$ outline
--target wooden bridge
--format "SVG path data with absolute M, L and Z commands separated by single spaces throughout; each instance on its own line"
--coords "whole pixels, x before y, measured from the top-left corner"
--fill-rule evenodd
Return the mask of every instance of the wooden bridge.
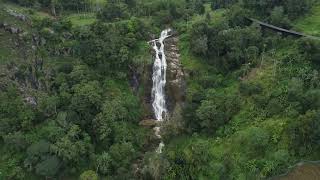
M 318 37 L 313 36 L 304 34 L 304 33 L 297 32 L 295 31 L 289 30 L 282 28 L 266 23 L 263 22 L 256 19 L 251 18 L 247 18 L 249 21 L 259 24 L 261 27 L 273 30 L 274 31 L 281 32 L 279 33 L 290 35 L 297 37 L 306 37 L 308 38 L 320 40 L 320 38 Z

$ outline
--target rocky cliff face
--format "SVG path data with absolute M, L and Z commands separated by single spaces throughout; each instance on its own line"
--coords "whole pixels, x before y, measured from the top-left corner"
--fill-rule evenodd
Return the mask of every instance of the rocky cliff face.
M 185 89 L 186 84 L 184 79 L 185 75 L 183 68 L 180 62 L 180 55 L 178 45 L 179 40 L 177 36 L 171 36 L 164 41 L 165 45 L 165 53 L 168 67 L 167 68 L 166 96 L 167 108 L 170 116 L 172 116 L 177 107 L 181 108 L 185 99 Z M 152 59 L 152 63 L 145 66 L 144 68 L 144 72 L 141 74 L 140 79 L 141 82 L 144 87 L 144 91 L 143 106 L 145 110 L 145 121 L 142 121 L 140 125 L 144 126 L 149 126 L 150 122 L 148 121 L 153 121 L 154 115 L 152 108 L 152 100 L 151 96 L 152 82 L 152 71 L 153 61 Z M 154 60 L 154 51 L 150 46 L 150 52 Z
M 168 110 L 172 115 L 172 113 L 178 105 L 182 105 L 185 99 L 185 89 L 186 84 L 184 79 L 185 75 L 183 68 L 180 62 L 180 55 L 178 46 L 178 42 L 179 40 L 177 36 L 173 36 L 165 40 L 165 51 L 167 62 L 168 67 L 167 68 L 167 83 L 166 88 L 167 106 Z

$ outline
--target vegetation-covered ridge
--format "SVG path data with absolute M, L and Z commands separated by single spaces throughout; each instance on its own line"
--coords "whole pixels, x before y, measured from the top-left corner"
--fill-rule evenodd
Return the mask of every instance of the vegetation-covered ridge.
M 289 35 L 299 37 L 303 37 L 307 38 L 318 39 L 320 40 L 320 38 L 315 36 L 308 35 L 303 33 L 290 30 L 284 29 L 280 27 L 275 26 L 252 18 L 248 18 L 248 20 L 249 20 L 260 25 L 263 28 L 267 28 L 272 30 L 276 32 L 282 33 L 284 35 Z
M 1 0 L 0 6 L 0 179 L 80 179 L 85 180 L 110 179 L 263 179 L 282 174 L 291 166 L 303 160 L 320 160 L 320 88 L 320 41 L 311 39 L 286 36 L 261 28 L 258 24 L 247 21 L 248 16 L 279 27 L 317 36 L 319 4 L 316 0 L 268 0 L 264 1 L 250 0 L 98 0 Z M 162 126 L 162 138 L 166 146 L 161 154 L 154 152 L 158 142 L 152 130 L 139 126 L 139 122 L 154 116 L 150 111 L 151 49 L 147 43 L 167 27 L 177 30 L 180 59 L 187 84 L 185 101 L 171 113 L 169 118 Z

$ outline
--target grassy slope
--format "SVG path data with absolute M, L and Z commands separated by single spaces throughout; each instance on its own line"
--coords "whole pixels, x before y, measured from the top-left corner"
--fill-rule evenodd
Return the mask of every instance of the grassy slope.
M 70 22 L 74 25 L 72 26 L 84 26 L 89 25 L 95 22 L 96 20 L 96 15 L 93 13 L 82 13 L 78 14 L 72 14 L 65 17 L 67 20 L 72 21 Z
M 311 35 L 320 36 L 320 3 L 317 4 L 319 5 L 315 5 L 312 9 L 312 12 L 304 17 L 297 20 L 294 27 L 298 30 L 300 30 L 306 33 Z
M 25 14 L 32 19 L 52 18 L 53 18 L 51 15 L 43 11 L 37 10 L 35 10 L 31 8 L 24 7 L 11 3 L 3 3 L 2 7 L 4 7 L 1 9 L 10 9 L 15 11 L 19 13 Z M 63 15 L 63 19 L 64 18 L 71 21 L 74 26 L 80 26 L 89 25 L 96 21 L 96 15 L 93 13 L 84 13 L 86 12 L 80 13 L 73 13 L 69 12 L 68 14 Z M 96 5 L 102 7 L 105 3 L 105 1 L 103 0 L 98 0 Z
M 43 11 L 38 11 L 31 8 L 24 7 L 11 3 L 4 3 L 0 5 L 0 17 L 1 21 L 0 22 L 4 22 L 9 24 L 15 27 L 18 27 L 24 30 L 24 32 L 30 33 L 32 30 L 30 26 L 26 23 L 11 16 L 5 10 L 13 10 L 17 12 L 25 15 L 32 20 L 36 20 L 46 18 L 53 18 L 51 15 Z M 0 65 L 5 64 L 10 61 L 20 60 L 25 58 L 22 58 L 23 50 L 26 48 L 17 48 L 12 40 L 17 37 L 16 36 L 2 30 L 0 30 Z M 96 18 L 94 14 L 90 13 L 85 13 L 81 14 L 70 14 L 63 18 L 70 20 L 74 27 L 83 26 L 88 25 L 95 22 Z M 46 62 L 45 66 L 57 67 L 57 66 L 66 62 L 74 61 L 74 58 L 56 57 L 47 57 L 50 59 Z M 102 0 L 98 2 L 101 3 L 104 1 Z
M 18 56 L 22 53 L 16 49 L 16 47 L 14 43 L 14 39 L 16 39 L 16 36 L 11 34 L 7 32 L 2 29 L 0 29 L 0 65 L 3 64 L 7 63 L 9 61 L 16 60 L 21 56 Z M 26 24 L 19 20 L 9 15 L 6 11 L 8 8 L 16 10 L 16 6 L 13 6 L 9 4 L 0 4 L 0 16 L 1 22 L 9 24 L 10 26 L 17 27 L 24 29 L 28 29 L 28 25 L 27 27 Z
M 11 3 L 3 3 L 3 9 L 10 9 L 15 11 L 19 13 L 25 14 L 26 15 L 30 18 L 32 19 L 36 19 L 41 18 L 39 19 L 46 18 L 51 18 L 51 15 L 43 11 L 39 11 L 35 10 L 32 8 L 24 7 Z
M 6 11 L 11 10 L 12 10 L 18 13 L 20 13 L 27 16 L 28 20 L 29 19 L 35 20 L 33 19 L 53 18 L 50 15 L 42 11 L 36 11 L 33 9 L 16 5 L 17 4 L 7 3 L 2 3 L 0 0 L 0 22 L 3 22 L 9 24 L 10 26 L 22 29 L 24 33 L 31 33 L 32 30 L 30 26 L 27 22 L 22 21 L 12 16 Z M 3 64 L 7 63 L 9 61 L 13 61 L 21 59 L 24 59 L 23 55 L 29 47 L 31 46 L 27 44 L 28 48 L 17 48 L 15 43 L 13 42 L 17 41 L 17 35 L 13 35 L 8 32 L 5 32 L 2 28 L 0 31 L 0 65 Z

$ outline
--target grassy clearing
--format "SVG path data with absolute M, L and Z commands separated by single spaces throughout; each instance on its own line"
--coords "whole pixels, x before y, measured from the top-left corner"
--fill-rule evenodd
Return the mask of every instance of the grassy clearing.
M 311 12 L 311 13 L 300 19 L 296 21 L 295 29 L 302 31 L 307 34 L 313 35 L 320 36 L 320 4 L 314 6 Z
M 81 13 L 79 14 L 72 14 L 66 17 L 66 19 L 71 21 L 71 23 L 75 26 L 84 26 L 89 25 L 95 22 L 96 21 L 96 17 L 94 13 Z

